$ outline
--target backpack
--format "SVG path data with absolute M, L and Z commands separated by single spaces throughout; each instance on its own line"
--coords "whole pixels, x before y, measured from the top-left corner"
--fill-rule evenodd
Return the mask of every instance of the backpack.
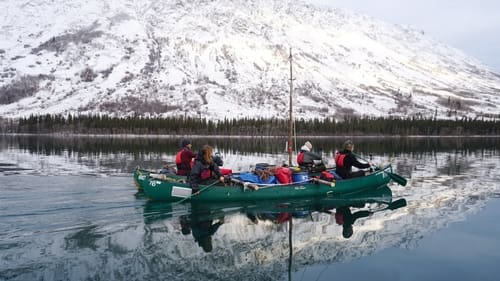
M 320 175 L 320 179 L 332 182 L 335 178 L 334 175 L 327 171 L 322 171 Z
M 292 183 L 292 172 L 290 168 L 284 167 L 280 167 L 276 169 L 275 174 L 276 177 L 279 183 L 283 184 L 287 184 Z

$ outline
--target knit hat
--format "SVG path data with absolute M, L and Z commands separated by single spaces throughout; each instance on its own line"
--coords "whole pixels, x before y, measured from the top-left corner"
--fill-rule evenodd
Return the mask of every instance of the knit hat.
M 344 144 L 344 149 L 348 149 L 350 150 L 354 144 L 353 143 L 351 140 L 346 140 Z
M 310 150 L 308 151 L 312 150 L 312 146 L 311 142 L 307 141 L 306 141 L 304 145 L 305 146 Z
M 185 147 L 190 144 L 191 144 L 191 141 L 188 139 L 183 139 L 181 143 L 182 148 L 183 147 Z

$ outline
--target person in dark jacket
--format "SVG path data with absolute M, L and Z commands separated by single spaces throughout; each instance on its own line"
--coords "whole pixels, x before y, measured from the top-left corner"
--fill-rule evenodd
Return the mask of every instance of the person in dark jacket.
M 307 170 L 317 172 L 324 170 L 324 164 L 322 161 L 322 156 L 319 154 L 312 151 L 312 145 L 310 141 L 306 141 L 304 145 L 302 146 L 298 155 L 297 156 L 297 164 L 302 167 L 305 167 Z
M 344 150 L 336 153 L 335 157 L 336 169 L 337 174 L 344 179 L 354 178 L 355 177 L 361 177 L 365 175 L 365 171 L 360 170 L 353 172 L 352 169 L 353 166 L 359 169 L 366 169 L 371 167 L 371 163 L 360 163 L 352 152 L 354 149 L 354 145 L 351 140 L 347 140 L 344 144 Z
M 192 144 L 190 140 L 188 139 L 183 139 L 181 143 L 181 149 L 176 155 L 176 157 L 177 175 L 181 175 L 186 176 L 190 174 L 192 161 L 196 156 L 196 154 L 191 150 L 192 148 Z
M 213 222 L 213 220 L 205 220 L 201 221 L 197 220 L 194 220 L 191 226 L 192 234 L 195 240 L 202 249 L 206 252 L 211 252 L 213 248 L 212 243 L 212 237 L 221 225 L 224 224 L 224 217 L 220 217 L 216 223 Z
M 353 225 L 354 223 L 357 219 L 370 216 L 372 212 L 365 210 L 358 211 L 354 213 L 352 213 L 350 207 L 348 206 L 344 206 L 336 209 L 335 216 L 336 223 L 343 226 L 342 234 L 344 238 L 350 238 L 353 234 Z
M 211 252 L 213 248 L 212 243 L 212 237 L 221 225 L 224 224 L 224 216 L 215 216 L 209 213 L 197 214 L 193 213 L 189 215 L 184 215 L 180 216 L 181 231 L 183 235 L 189 235 L 191 232 L 198 245 L 206 252 Z M 215 224 L 213 221 L 216 217 L 218 220 Z M 205 219 L 200 218 L 207 216 L 209 217 Z
M 198 154 L 195 160 L 194 166 L 192 168 L 188 178 L 193 194 L 197 193 L 199 190 L 199 184 L 206 182 L 211 179 L 213 179 L 214 174 L 222 182 L 224 182 L 224 177 L 220 171 L 218 166 L 213 160 L 213 151 L 212 147 L 208 145 L 204 145 L 202 149 Z

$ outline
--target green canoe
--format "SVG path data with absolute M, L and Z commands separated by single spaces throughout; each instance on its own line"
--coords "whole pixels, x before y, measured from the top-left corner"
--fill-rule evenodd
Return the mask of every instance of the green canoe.
M 225 185 L 211 184 L 199 186 L 200 192 L 196 195 L 192 195 L 190 185 L 186 183 L 184 177 L 160 175 L 151 173 L 147 171 L 137 168 L 134 173 L 134 180 L 139 189 L 142 189 L 146 197 L 154 201 L 164 201 L 171 202 L 178 201 L 201 202 L 227 202 L 302 198 L 308 198 L 341 194 L 345 194 L 378 188 L 389 183 L 394 176 L 391 165 L 389 165 L 384 168 L 374 172 L 364 177 L 329 182 L 314 178 L 299 183 L 260 185 L 244 182 L 232 178 L 230 183 Z

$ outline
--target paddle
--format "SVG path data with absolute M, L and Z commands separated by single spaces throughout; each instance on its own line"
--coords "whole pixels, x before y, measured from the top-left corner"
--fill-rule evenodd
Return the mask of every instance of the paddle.
M 390 172 L 386 172 L 393 181 L 394 181 L 402 186 L 406 186 L 407 182 L 407 180 L 403 177 L 397 174 Z
M 220 182 L 221 181 L 217 180 L 215 181 L 209 185 L 206 186 L 199 190 L 198 192 L 194 193 L 187 197 L 173 203 L 171 204 L 179 204 L 191 198 L 196 195 L 198 195 L 202 192 L 206 190 L 211 187 Z
M 394 210 L 403 207 L 405 207 L 407 205 L 407 201 L 403 198 L 402 198 L 400 199 L 399 199 L 390 203 L 387 207 L 382 210 L 386 210 L 384 209 Z
M 406 186 L 407 182 L 407 180 L 403 177 L 395 173 L 394 173 L 386 171 L 384 172 L 395 182 L 401 185 L 402 186 Z M 359 155 L 353 152 L 351 152 L 352 154 L 361 160 L 366 162 L 369 163 L 370 163 L 369 161 L 363 158 Z
M 328 181 L 313 177 L 314 178 L 309 179 L 314 182 L 323 184 L 328 185 L 332 187 L 336 186 L 335 185 L 335 182 L 332 182 Z
M 395 210 L 399 208 L 405 207 L 407 205 L 407 201 L 403 198 L 401 198 L 388 204 L 388 206 L 384 208 L 378 210 L 372 211 L 368 211 L 373 214 L 374 213 L 383 211 L 388 210 Z M 327 211 L 321 211 L 328 214 L 332 214 L 333 213 L 329 210 L 325 210 Z M 383 202 L 380 203 L 384 203 L 386 204 L 388 203 Z
M 388 210 L 395 210 L 399 208 L 405 207 L 407 205 L 407 201 L 403 198 L 397 200 L 390 203 L 389 203 L 387 207 L 378 210 L 372 211 L 371 210 L 372 215 L 374 213 L 383 211 Z

